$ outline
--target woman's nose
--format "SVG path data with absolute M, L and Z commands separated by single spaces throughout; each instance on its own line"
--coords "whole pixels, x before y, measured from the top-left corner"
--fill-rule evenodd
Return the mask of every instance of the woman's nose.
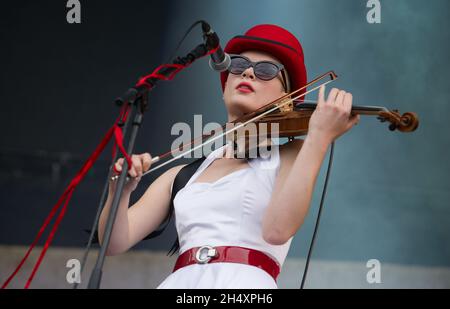
M 252 67 L 250 67 L 248 68 L 242 72 L 241 76 L 245 78 L 246 77 L 251 78 L 249 79 L 254 80 L 255 78 L 254 72 Z

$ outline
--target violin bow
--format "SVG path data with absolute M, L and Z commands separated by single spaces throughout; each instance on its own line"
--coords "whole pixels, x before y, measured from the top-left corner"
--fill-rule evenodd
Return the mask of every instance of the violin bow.
M 332 70 L 316 78 L 304 86 L 273 101 L 256 110 L 237 119 L 233 123 L 238 124 L 229 129 L 217 135 L 213 134 L 202 135 L 200 138 L 202 139 L 202 143 L 180 153 L 154 167 L 142 174 L 142 177 L 149 174 L 162 167 L 185 156 L 186 155 L 227 135 L 238 130 L 243 127 L 269 114 L 290 103 L 294 100 L 297 100 L 318 89 L 322 86 L 337 80 L 337 76 Z M 153 157 L 151 163 L 155 163 L 179 150 L 179 149 L 175 150 L 172 150 L 161 155 Z M 316 83 L 326 78 L 329 77 L 330 79 L 311 89 L 300 94 L 300 92 L 311 85 Z M 196 139 L 185 145 L 181 148 L 194 144 Z M 221 127 L 222 132 L 226 128 L 226 124 Z M 292 95 L 297 95 L 298 95 L 292 99 Z M 203 139 L 212 137 L 206 141 Z M 219 129 L 215 129 L 214 132 Z M 281 102 L 281 104 L 277 103 Z

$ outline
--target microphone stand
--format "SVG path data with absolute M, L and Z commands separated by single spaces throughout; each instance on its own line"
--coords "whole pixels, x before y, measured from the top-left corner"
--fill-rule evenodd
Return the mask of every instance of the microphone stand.
M 119 206 L 120 201 L 126 181 L 128 170 L 128 164 L 127 160 L 124 160 L 122 171 L 119 177 L 106 224 L 104 234 L 104 238 L 98 255 L 97 260 L 89 280 L 88 289 L 99 289 L 102 276 L 102 269 L 106 255 L 106 251 L 109 245 L 113 227 Z M 132 108 L 131 117 L 127 118 L 127 123 L 133 118 L 132 126 L 128 145 L 127 149 L 127 153 L 131 155 L 133 153 L 136 139 L 138 132 L 143 120 L 143 113 L 148 102 L 148 96 L 146 92 L 142 95 L 138 96 L 134 102 L 130 102 Z M 107 181 L 109 182 L 109 177 Z
M 94 220 L 90 234 L 89 239 L 84 252 L 81 264 L 80 273 L 80 277 L 83 272 L 85 265 L 87 261 L 89 251 L 92 245 L 93 240 L 97 230 L 98 221 L 100 217 L 102 210 L 107 198 L 109 185 L 109 180 L 112 176 L 113 167 L 119 155 L 119 151 L 116 151 L 114 156 L 112 159 L 106 181 L 104 183 L 101 196 L 100 201 L 97 207 L 97 211 Z M 118 126 L 122 128 L 123 136 L 125 136 L 128 131 L 131 117 L 128 117 L 125 123 L 122 118 L 118 123 Z M 79 283 L 75 282 L 72 289 L 78 289 Z M 117 102 L 119 107 L 120 107 L 121 102 Z

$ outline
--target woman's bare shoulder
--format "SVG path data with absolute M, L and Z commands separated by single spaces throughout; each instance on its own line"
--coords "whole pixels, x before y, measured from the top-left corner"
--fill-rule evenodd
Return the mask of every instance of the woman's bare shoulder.
M 186 164 L 180 164 L 182 165 L 177 165 L 172 167 L 160 175 L 157 179 L 169 184 L 170 184 L 171 187 L 173 181 L 178 173 Z

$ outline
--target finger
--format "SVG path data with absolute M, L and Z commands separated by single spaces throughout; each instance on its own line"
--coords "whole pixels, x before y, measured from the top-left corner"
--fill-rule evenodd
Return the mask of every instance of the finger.
M 328 98 L 326 102 L 329 103 L 334 103 L 339 92 L 339 89 L 335 88 L 333 88 L 330 92 L 328 96 Z
M 146 163 L 145 154 L 141 154 L 140 156 L 139 154 L 139 159 L 142 171 L 143 172 L 145 171 L 145 167 Z
M 142 155 L 142 157 L 143 171 L 145 172 L 150 168 L 151 164 L 151 155 L 148 153 L 146 153 Z
M 342 105 L 343 105 L 344 98 L 346 93 L 344 90 L 340 90 L 338 93 L 338 95 L 336 97 L 335 104 Z
M 352 101 L 353 97 L 351 93 L 346 93 L 344 98 L 343 103 L 345 110 L 347 113 L 351 113 L 352 107 Z
M 325 101 L 325 85 L 321 85 L 321 87 L 319 89 L 318 99 L 318 103 L 317 103 L 319 106 L 323 104 Z
M 122 170 L 122 168 L 118 162 L 116 162 L 114 166 L 114 172 L 117 174 L 121 172 Z
M 133 166 L 137 174 L 137 176 L 140 176 L 142 173 L 142 164 L 141 160 L 139 156 L 133 155 L 132 158 Z
M 117 160 L 114 166 L 114 169 L 116 173 L 120 173 L 122 171 L 123 159 L 124 158 L 121 158 Z
M 135 168 L 134 165 L 134 163 L 129 170 L 128 172 L 129 176 L 135 178 L 133 177 L 137 177 L 137 173 Z

